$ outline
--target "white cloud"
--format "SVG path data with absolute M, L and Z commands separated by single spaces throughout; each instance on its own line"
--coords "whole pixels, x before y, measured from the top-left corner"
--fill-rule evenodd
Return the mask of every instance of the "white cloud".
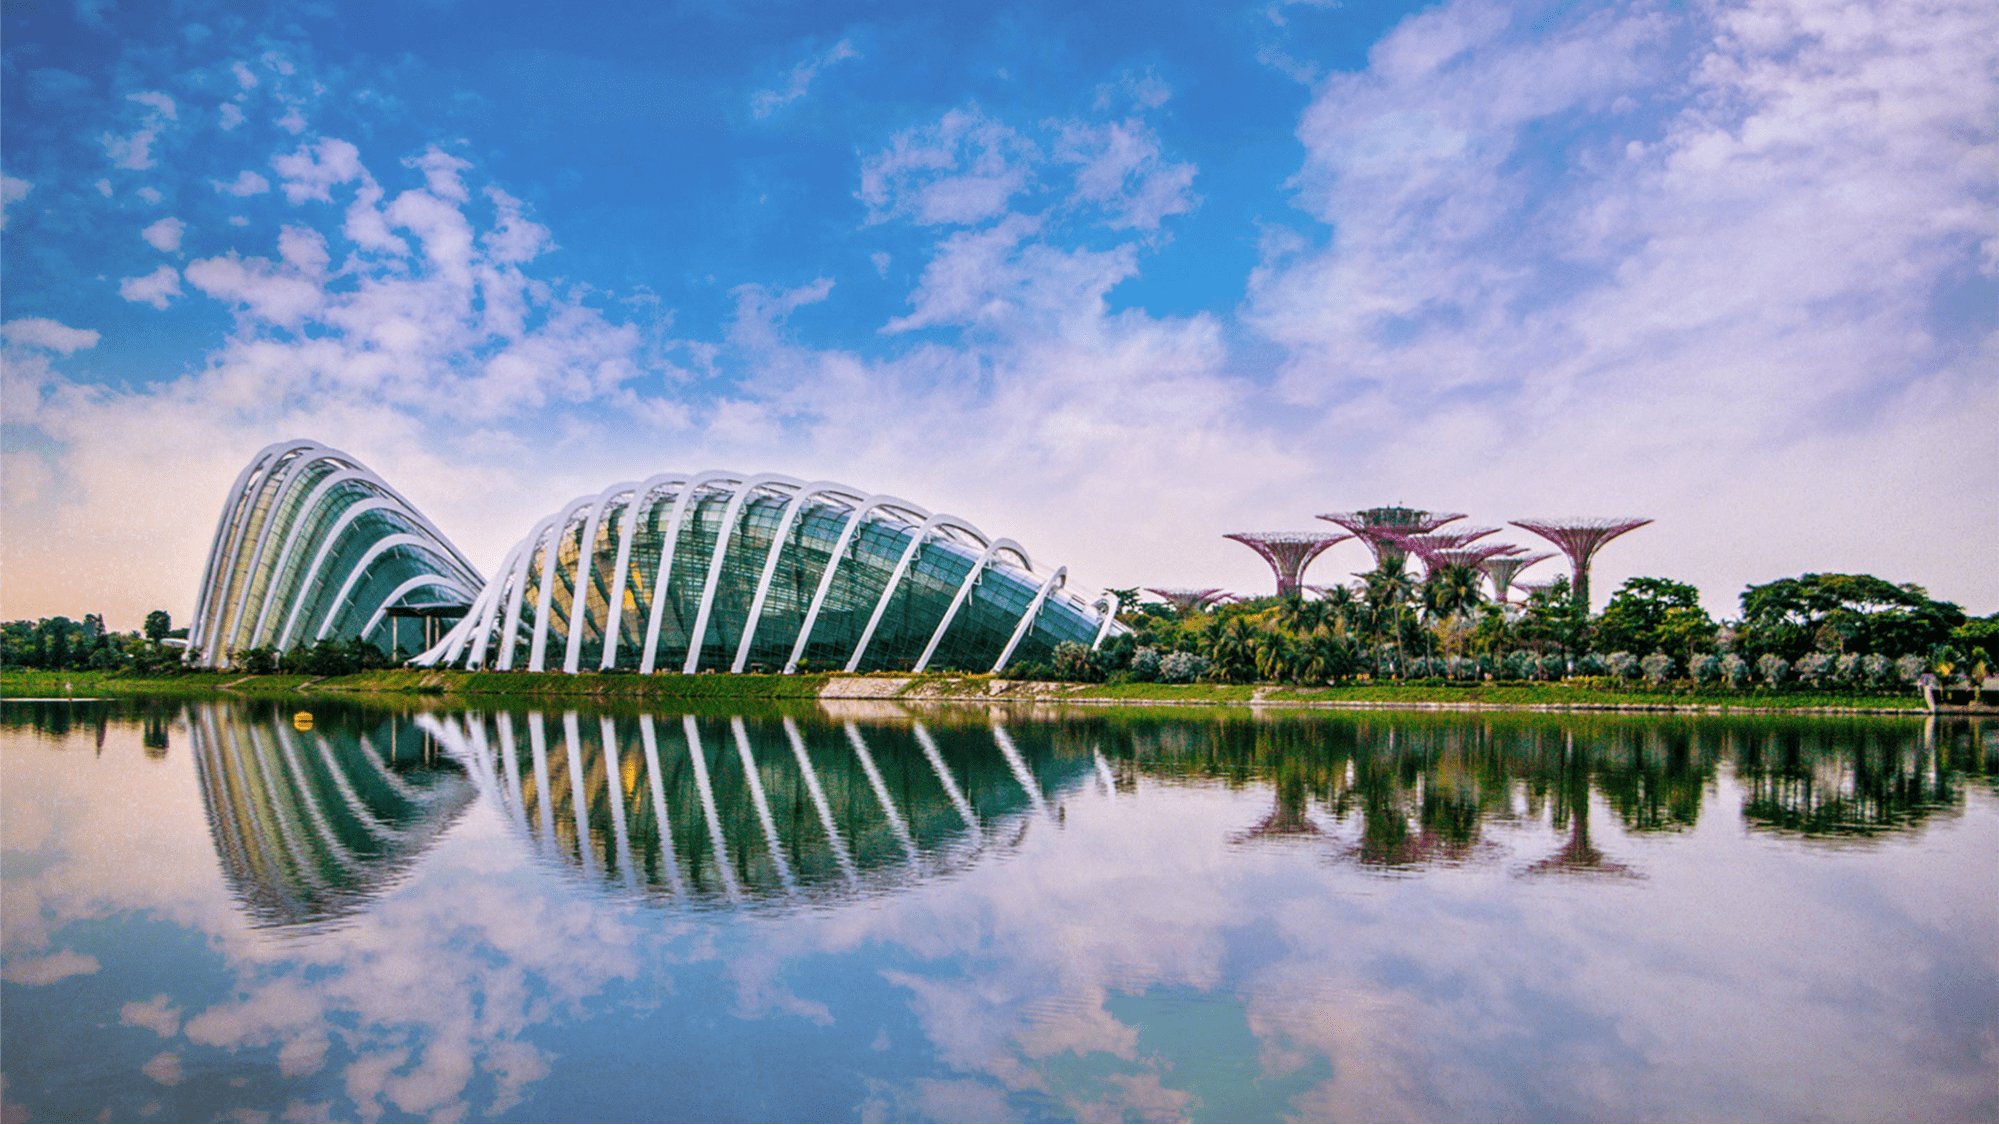
M 219 108 L 218 113 L 219 127 L 225 131 L 232 131 L 246 120 L 246 116 L 240 106 L 233 103 L 223 103 Z
M 12 176 L 0 175 L 0 230 L 4 230 L 7 224 L 6 209 L 26 198 L 34 186 L 32 182 Z
M 180 1009 L 171 1005 L 168 996 L 163 993 L 146 1002 L 131 1002 L 120 1007 L 120 1024 L 144 1028 L 152 1031 L 161 1038 L 171 1038 L 178 1034 L 180 1026 Z
M 143 170 L 151 168 L 155 163 L 150 149 L 157 136 L 154 129 L 141 129 L 131 134 L 122 136 L 106 133 L 101 136 L 100 141 L 107 155 L 117 167 L 133 170 Z
M 182 295 L 179 273 L 171 266 L 163 265 L 150 274 L 124 279 L 119 284 L 119 294 L 128 301 L 151 304 L 157 309 L 165 310 L 173 298 Z
M 358 148 L 350 142 L 336 138 L 324 138 L 315 145 L 303 146 L 291 154 L 280 154 L 270 162 L 278 174 L 287 201 L 295 205 L 311 200 L 331 202 L 331 188 L 356 180 L 372 183 L 372 179 L 361 166 Z
M 758 90 L 752 93 L 750 100 L 752 115 L 758 119 L 765 119 L 782 107 L 806 96 L 813 81 L 820 72 L 840 62 L 861 57 L 849 41 L 844 39 L 825 51 L 811 57 L 795 66 L 780 88 Z
M 177 105 L 171 97 L 159 91 L 144 91 L 128 95 L 128 100 L 149 107 L 158 118 L 166 120 L 177 120 Z
M 109 199 L 113 193 L 113 187 L 108 179 L 100 178 L 94 185 L 101 196 Z
M 69 949 L 63 949 L 51 954 L 27 957 L 9 957 L 0 976 L 10 983 L 30 987 L 50 984 L 75 976 L 97 973 L 101 966 L 93 956 L 78 953 Z
M 142 235 L 148 243 L 161 252 L 171 253 L 178 252 L 186 224 L 177 218 L 170 217 L 159 220 L 143 229 Z
M 231 71 L 237 80 L 240 87 L 244 90 L 255 89 L 259 84 L 259 79 L 243 61 L 237 61 L 231 64 Z
M 1192 163 L 1166 163 L 1161 160 L 1159 139 L 1154 131 L 1137 119 L 1100 124 L 1068 123 L 1063 126 L 1054 153 L 1057 160 L 1078 165 L 1072 199 L 1100 206 L 1107 214 L 1106 225 L 1113 229 L 1155 230 L 1166 216 L 1190 211 L 1195 203 L 1190 190 L 1196 172 Z
M 218 192 L 241 198 L 270 191 L 269 181 L 261 175 L 245 168 L 235 180 L 227 182 L 216 180 L 209 181 Z
M 101 337 L 96 330 L 72 328 L 48 318 L 35 317 L 18 319 L 6 322 L 0 329 L 7 343 L 13 345 L 40 348 L 66 355 L 96 346 Z
M 1027 188 L 1037 147 L 1013 129 L 973 108 L 949 110 L 936 124 L 896 132 L 888 148 L 863 160 L 859 197 L 869 206 L 871 222 L 882 222 L 892 217 L 909 217 L 924 225 L 970 225 L 997 217 L 1007 209 L 1010 199 Z
M 136 194 L 146 203 L 156 205 L 164 200 L 164 195 L 154 187 L 146 186 L 140 188 Z

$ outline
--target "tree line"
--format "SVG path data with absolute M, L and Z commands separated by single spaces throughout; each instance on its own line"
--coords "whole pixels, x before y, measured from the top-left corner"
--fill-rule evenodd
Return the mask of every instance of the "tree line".
M 1631 578 L 1596 616 L 1574 600 L 1566 577 L 1532 593 L 1523 603 L 1500 604 L 1485 594 L 1478 570 L 1448 565 L 1420 580 L 1402 559 L 1390 558 L 1351 587 L 1334 587 L 1317 599 L 1270 597 L 1182 612 L 1165 603 L 1141 601 L 1137 589 L 1114 590 L 1131 633 L 1111 638 L 1097 652 L 1076 644 L 1062 645 L 1047 664 L 1014 668 L 1014 676 L 1093 681 L 1341 683 L 1356 681 L 1555 681 L 1581 677 L 1709 689 L 1895 690 L 1928 672 L 1948 681 L 1978 682 L 1999 665 L 1999 613 L 1981 619 L 1913 584 L 1895 584 L 1870 575 L 1809 574 L 1748 587 L 1740 597 L 1741 617 L 1716 622 L 1691 584 L 1658 577 Z

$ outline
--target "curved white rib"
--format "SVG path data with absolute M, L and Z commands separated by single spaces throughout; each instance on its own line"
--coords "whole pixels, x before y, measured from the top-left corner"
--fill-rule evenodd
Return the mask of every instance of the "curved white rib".
M 942 512 L 928 518 L 914 533 L 892 572 L 872 613 L 868 623 L 845 668 L 850 673 L 857 671 L 887 608 L 915 558 L 933 531 L 953 527 L 969 533 L 985 545 L 987 540 L 978 529 L 956 517 Z
M 233 483 L 219 518 L 189 634 L 189 647 L 199 649 L 209 638 L 212 628 L 209 622 L 211 603 L 221 594 L 215 587 L 226 558 L 234 553 L 224 546 L 235 539 L 240 527 L 239 518 L 248 482 L 273 456 L 285 450 L 313 443 L 293 439 L 270 444 L 256 452 Z M 203 660 L 213 665 L 207 653 Z
M 739 715 L 731 719 L 732 731 L 754 807 L 759 819 L 771 860 L 780 880 L 788 891 L 795 889 L 796 883 L 789 863 L 783 853 L 782 845 L 762 782 L 758 765 L 751 751 L 745 723 Z
M 386 537 L 377 541 L 359 559 L 328 608 L 319 630 L 314 636 L 315 641 L 325 639 L 342 607 L 358 582 L 362 579 L 369 565 L 386 552 L 399 547 L 427 547 L 433 542 L 424 536 L 405 533 Z
M 469 670 L 483 665 L 485 654 L 498 619 L 500 602 L 506 589 L 506 577 L 513 567 L 517 555 L 526 548 L 524 544 L 517 544 L 503 560 L 496 574 L 496 579 L 485 586 L 472 609 L 453 632 L 455 637 L 438 662 L 448 664 L 454 662 L 470 641 L 471 647 L 465 666 Z M 468 628 L 476 632 L 460 632 Z
M 314 444 L 303 448 L 278 471 L 275 484 L 271 486 L 272 498 L 265 510 L 265 516 L 244 570 L 244 582 L 236 597 L 227 622 L 220 635 L 233 641 L 240 626 L 243 614 L 248 605 L 261 561 L 279 517 L 279 510 L 291 482 L 301 469 L 324 460 L 337 460 L 326 447 Z M 267 602 L 271 581 L 267 579 L 265 593 Z M 274 570 L 269 578 L 277 577 Z
M 578 512 L 595 501 L 590 497 L 579 497 L 568 505 L 560 521 L 559 531 L 549 539 L 543 558 L 542 581 L 538 593 L 535 629 L 531 645 L 529 672 L 543 672 L 551 616 L 555 569 L 559 561 L 560 548 L 576 520 Z M 572 576 L 572 604 L 575 596 L 576 585 Z
M 284 542 L 271 572 L 274 581 L 280 579 L 304 535 L 304 531 L 319 503 L 329 491 L 343 483 L 366 480 L 371 475 L 362 469 L 351 468 L 337 471 L 321 481 L 300 506 L 301 517 L 295 521 Z M 272 607 L 281 599 L 271 597 L 267 587 L 267 593 L 251 632 L 252 639 L 262 635 Z
M 527 573 L 542 537 L 550 533 L 562 518 L 562 512 L 543 518 L 517 549 L 519 556 L 515 561 L 515 570 L 508 580 L 509 585 L 507 615 L 499 643 L 501 647 L 498 662 L 498 671 L 511 671 L 518 643 L 518 633 Z
M 1014 631 L 991 671 L 995 676 L 1003 671 L 1020 641 L 1030 632 L 1038 617 L 1039 612 L 1053 589 L 1066 582 L 1066 567 L 1061 567 L 1043 584 L 1024 612 Z
M 391 592 L 376 609 L 358 635 L 363 640 L 378 626 L 389 608 L 406 593 L 424 586 L 434 586 L 457 589 L 461 593 L 468 593 L 454 580 L 446 576 L 427 574 L 406 580 Z
M 780 474 L 761 474 L 740 482 L 724 511 L 718 530 L 694 623 L 690 633 L 682 670 L 687 675 L 697 671 L 714 598 L 730 540 L 744 504 L 756 491 L 775 485 L 784 485 L 795 489 L 804 483 L 794 478 Z
M 595 543 L 604 510 L 619 496 L 635 488 L 637 482 L 627 481 L 611 486 L 601 493 L 586 523 L 580 550 L 576 575 L 573 580 L 572 602 L 563 669 L 566 673 L 577 674 L 580 657 L 580 648 L 588 597 L 588 587 L 585 580 L 586 569 L 590 583 L 595 583 Z
M 745 478 L 740 474 L 719 470 L 699 473 L 690 478 L 676 498 L 662 542 L 659 563 L 655 576 L 640 669 L 641 674 L 651 674 L 655 667 L 660 625 L 674 556 L 677 551 L 677 540 L 682 528 L 687 507 L 700 489 L 718 481 L 739 481 Z
M 1092 644 L 1092 650 L 1098 649 L 1117 623 L 1116 618 L 1121 607 L 1120 600 L 1114 595 L 1106 593 L 1090 606 L 1093 610 L 1102 607 L 1103 618 Z
M 648 783 L 661 849 L 661 863 L 673 893 L 677 896 L 684 896 L 685 889 L 672 836 L 672 829 L 663 794 L 663 783 L 653 716 L 648 713 L 639 716 L 642 744 L 648 771 Z
M 651 495 L 658 488 L 668 484 L 685 485 L 685 475 L 668 473 L 655 475 L 641 483 L 636 489 L 623 517 L 605 628 L 605 642 L 599 668 L 608 670 L 614 667 L 618 650 L 621 646 L 621 622 L 625 589 L 627 585 L 632 536 L 635 532 L 638 520 L 648 508 Z
M 786 715 L 781 721 L 801 771 L 801 775 L 835 857 L 850 885 L 858 882 L 858 870 L 845 842 L 840 834 L 814 767 L 807 753 L 802 735 L 793 719 Z
M 794 672 L 806 649 L 825 599 L 829 594 L 839 565 L 867 513 L 875 508 L 890 508 L 918 515 L 920 519 L 927 519 L 930 513 L 916 505 L 885 494 L 877 494 L 869 497 L 852 510 L 828 558 L 792 651 L 783 671 L 786 675 Z
M 743 633 L 731 669 L 732 673 L 742 673 L 760 624 L 762 613 L 788 536 L 799 515 L 805 510 L 807 502 L 815 495 L 830 494 L 846 496 L 858 502 L 863 496 L 836 482 L 817 481 L 804 486 L 791 496 L 774 534 L 746 620 Z
M 955 618 L 994 555 L 1003 549 L 1012 553 L 1031 571 L 1032 565 L 1022 548 L 1012 540 L 1003 538 L 993 541 L 974 562 L 955 594 L 953 599 L 912 671 L 920 673 L 925 670 Z
M 385 498 L 375 498 L 350 506 L 324 537 L 299 587 L 300 594 L 293 598 L 293 604 L 284 628 L 275 647 L 282 651 L 288 648 L 300 614 L 303 610 L 322 568 L 346 529 L 360 516 L 370 511 L 384 510 L 395 511 L 395 505 Z

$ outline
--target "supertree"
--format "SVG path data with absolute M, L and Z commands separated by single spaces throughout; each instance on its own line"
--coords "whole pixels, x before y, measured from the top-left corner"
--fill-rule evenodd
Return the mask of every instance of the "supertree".
M 1493 585 L 1495 596 L 1503 604 L 1509 603 L 1511 590 L 1519 573 L 1529 567 L 1554 557 L 1553 553 L 1545 553 L 1528 556 L 1517 554 L 1509 555 L 1495 555 L 1480 561 L 1477 565 Z M 1511 549 L 1516 552 L 1520 551 L 1518 547 Z
M 1513 525 L 1541 536 L 1552 542 L 1571 560 L 1574 574 L 1572 596 L 1580 609 L 1587 614 L 1590 605 L 1589 588 L 1589 567 L 1593 555 L 1609 541 L 1636 528 L 1653 522 L 1650 518 L 1632 517 L 1571 517 L 1555 519 L 1536 519 L 1511 521 Z
M 1454 531 L 1435 531 L 1423 533 L 1385 532 L 1387 538 L 1407 552 L 1415 555 L 1423 562 L 1426 574 L 1433 573 L 1442 565 L 1442 552 L 1464 548 L 1474 541 L 1497 532 L 1497 528 L 1468 528 Z
M 1317 518 L 1339 525 L 1360 538 L 1373 553 L 1377 566 L 1388 559 L 1404 557 L 1406 550 L 1393 540 L 1392 533 L 1409 534 L 1426 534 L 1450 522 L 1464 518 L 1463 513 L 1437 513 L 1397 506 L 1383 506 L 1358 511 L 1320 514 Z
M 1225 538 L 1240 542 L 1254 550 L 1271 566 L 1276 575 L 1278 597 L 1289 597 L 1299 594 L 1301 573 L 1317 556 L 1330 547 L 1354 537 L 1346 534 L 1324 535 L 1313 532 L 1240 532 L 1226 534 Z
M 1147 592 L 1157 595 L 1172 605 L 1183 615 L 1206 607 L 1228 596 L 1222 588 L 1147 588 Z

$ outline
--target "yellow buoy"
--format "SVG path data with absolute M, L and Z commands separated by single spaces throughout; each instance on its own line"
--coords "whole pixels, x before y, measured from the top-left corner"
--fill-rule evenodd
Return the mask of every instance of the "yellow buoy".
M 296 730 L 305 731 L 312 729 L 314 720 L 312 714 L 307 711 L 296 712 L 293 718 L 293 725 Z

